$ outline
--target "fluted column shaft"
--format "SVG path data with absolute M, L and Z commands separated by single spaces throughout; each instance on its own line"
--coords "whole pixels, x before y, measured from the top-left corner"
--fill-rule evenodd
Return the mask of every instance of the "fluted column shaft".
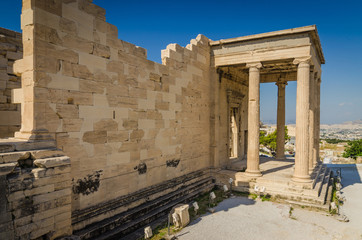
M 297 77 L 297 86 L 296 119 L 296 143 L 295 166 L 293 178 L 293 181 L 298 182 L 310 182 L 311 180 L 309 174 L 309 163 L 308 159 L 309 155 L 309 116 L 310 76 L 310 65 L 308 60 L 299 61 L 295 59 L 294 64 L 298 64 Z
M 279 159 L 285 159 L 284 150 L 285 152 L 284 144 L 285 146 L 285 88 L 287 84 L 286 82 L 282 81 L 275 83 L 278 87 L 278 100 L 277 105 L 278 103 L 277 110 L 277 129 L 276 150 L 276 158 Z
M 320 161 L 319 154 L 320 148 L 319 150 L 320 132 L 320 95 L 321 79 L 319 78 L 317 79 L 316 90 L 316 94 L 315 92 L 316 98 L 316 115 L 315 119 L 316 123 L 315 134 L 315 148 L 316 150 L 315 154 L 316 154 L 315 158 L 318 163 Z
M 309 172 L 310 174 L 313 170 L 316 163 L 316 155 L 315 142 L 315 138 L 316 124 L 315 126 L 316 120 L 316 103 L 315 105 L 316 99 L 316 95 L 315 97 L 316 89 L 316 84 L 314 72 L 310 72 L 310 98 L 309 119 L 309 168 Z
M 261 174 L 259 167 L 259 139 L 260 125 L 259 127 L 260 119 L 260 73 L 261 63 L 253 63 L 251 64 L 247 64 L 247 67 L 249 67 L 249 90 L 248 113 L 248 139 L 247 160 L 247 164 L 246 175 L 256 177 L 261 176 Z

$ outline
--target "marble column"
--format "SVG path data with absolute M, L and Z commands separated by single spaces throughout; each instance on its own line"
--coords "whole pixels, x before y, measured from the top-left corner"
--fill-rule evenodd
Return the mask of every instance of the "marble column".
M 277 117 L 277 129 L 276 150 L 276 159 L 285 159 L 284 150 L 285 152 L 284 144 L 285 146 L 285 88 L 288 82 L 284 81 L 279 81 L 275 84 L 279 87 L 278 88 Z
M 317 79 L 316 86 L 316 94 L 315 92 L 316 98 L 316 112 L 315 123 L 316 121 L 315 127 L 316 125 L 315 132 L 315 150 L 316 148 L 315 156 L 316 154 L 315 158 L 317 163 L 320 161 L 319 154 L 320 148 L 319 150 L 320 132 L 320 94 L 321 80 L 320 75 Z
M 315 109 L 315 100 L 316 102 L 315 95 L 316 82 L 315 79 L 315 73 L 311 71 L 310 76 L 310 98 L 309 119 L 309 165 L 309 173 L 312 173 L 316 163 L 315 158 L 315 150 L 316 152 L 315 145 L 315 128 L 316 130 L 315 121 L 316 112 Z
M 295 166 L 293 178 L 293 181 L 297 182 L 306 183 L 311 181 L 309 174 L 309 115 L 310 75 L 310 58 L 308 59 L 295 59 L 293 63 L 298 65 L 297 76 L 297 84 L 296 119 L 296 143 Z
M 246 175 L 253 177 L 258 177 L 262 175 L 259 168 L 259 148 L 260 116 L 260 69 L 263 65 L 259 62 L 246 64 L 249 69 L 249 89 L 248 112 L 248 139 L 247 160 L 247 164 Z

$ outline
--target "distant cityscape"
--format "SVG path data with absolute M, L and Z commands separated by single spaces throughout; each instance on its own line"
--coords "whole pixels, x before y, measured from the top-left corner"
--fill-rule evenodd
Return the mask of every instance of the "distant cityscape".
M 320 129 L 320 138 L 323 139 L 335 139 L 346 140 L 346 141 L 350 140 L 354 140 L 361 139 L 362 137 L 362 120 L 357 120 L 355 121 L 347 122 L 339 124 L 321 124 Z M 275 124 L 271 124 L 270 121 L 265 121 L 264 124 L 267 125 L 265 129 L 267 133 L 274 131 L 276 127 Z M 295 123 L 293 124 L 288 124 L 287 122 L 288 129 L 288 133 L 292 138 L 295 137 Z
M 322 129 L 321 127 L 320 134 L 320 138 L 323 139 L 331 139 L 350 140 L 354 140 L 361 139 L 362 137 L 362 127 L 358 127 L 360 128 L 352 129 L 346 129 L 336 128 L 332 128 Z
M 344 164 L 349 163 L 362 163 L 362 158 L 360 157 L 356 160 L 349 158 L 344 158 L 343 153 L 348 144 L 347 141 L 362 139 L 362 120 L 357 120 L 359 121 L 347 122 L 340 124 L 321 124 L 320 129 L 320 157 L 324 163 L 340 163 Z M 287 124 L 288 134 L 291 138 L 285 145 L 285 150 L 288 152 L 295 152 L 295 132 L 296 134 L 295 124 Z M 277 125 L 263 122 L 262 130 L 269 134 L 276 130 L 276 126 Z M 328 139 L 336 139 L 337 141 L 335 143 L 327 140 Z M 262 153 L 268 152 L 265 146 L 262 150 Z M 344 142 L 338 141 L 339 140 L 346 141 Z
M 357 121 L 346 122 L 341 124 L 337 124 L 327 125 L 321 124 L 320 137 L 322 139 L 333 139 L 350 140 L 354 140 L 361 139 L 362 137 L 362 120 L 355 120 Z

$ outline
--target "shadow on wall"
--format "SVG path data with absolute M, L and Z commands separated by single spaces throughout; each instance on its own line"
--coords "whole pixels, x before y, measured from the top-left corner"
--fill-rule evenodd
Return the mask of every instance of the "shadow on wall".
M 358 184 L 362 183 L 361 177 L 362 171 L 362 164 L 326 164 L 327 167 L 334 171 L 338 171 L 337 170 L 341 171 L 342 183 L 343 187 L 346 187 L 350 185 Z

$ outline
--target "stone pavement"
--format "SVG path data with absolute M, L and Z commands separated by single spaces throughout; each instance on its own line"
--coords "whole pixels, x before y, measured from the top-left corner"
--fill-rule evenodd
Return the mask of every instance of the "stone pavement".
M 289 215 L 290 206 L 271 202 L 256 201 L 243 197 L 232 198 L 224 201 L 217 206 L 215 214 L 207 214 L 193 222 L 187 227 L 177 234 L 178 238 L 182 240 L 206 239 L 210 240 L 235 239 L 294 239 L 298 240 L 311 239 L 340 239 L 349 240 L 362 239 L 362 197 L 362 185 L 361 180 L 362 170 L 361 166 L 351 165 L 347 166 L 342 166 L 342 183 L 344 187 L 342 191 L 347 200 L 341 209 L 347 216 L 351 222 L 340 222 L 325 212 L 316 212 L 303 209 L 293 209 L 291 218 Z

